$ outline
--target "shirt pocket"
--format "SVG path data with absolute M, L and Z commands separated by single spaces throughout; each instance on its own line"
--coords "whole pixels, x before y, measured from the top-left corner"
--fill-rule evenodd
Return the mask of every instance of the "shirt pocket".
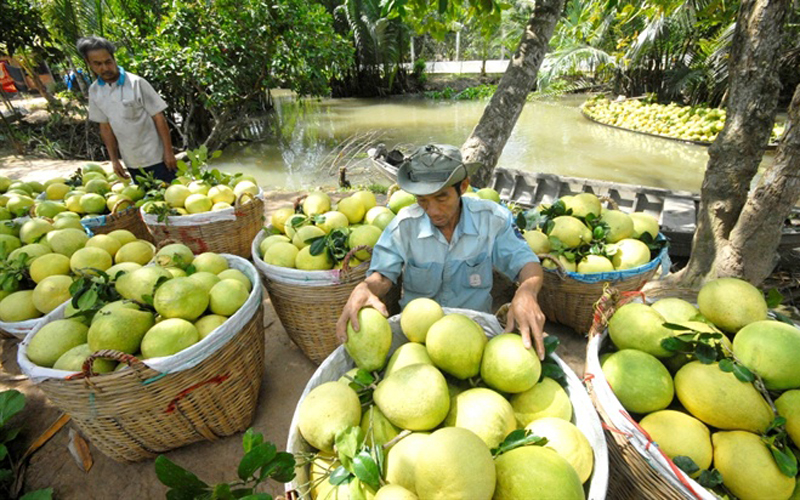
M 136 99 L 128 100 L 123 99 L 122 102 L 123 108 L 122 113 L 124 119 L 129 120 L 134 120 L 140 117 L 144 110 L 140 103 Z
M 431 262 L 430 263 L 416 264 L 406 263 L 403 278 L 403 285 L 408 291 L 421 296 L 432 297 L 436 295 L 441 287 L 442 277 L 442 263 Z
M 493 271 L 492 260 L 489 254 L 485 252 L 473 257 L 465 260 L 461 266 L 461 275 L 459 281 L 462 286 L 471 289 L 479 289 L 490 288 L 492 284 L 492 269 Z

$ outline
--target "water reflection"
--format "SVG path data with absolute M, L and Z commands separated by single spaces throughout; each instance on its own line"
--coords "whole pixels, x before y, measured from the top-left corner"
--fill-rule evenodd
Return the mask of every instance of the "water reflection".
M 276 112 L 253 125 L 254 133 L 264 126 L 268 132 L 264 141 L 229 147 L 217 165 L 226 170 L 244 171 L 255 176 L 263 186 L 303 189 L 318 185 L 335 185 L 337 180 L 335 169 L 323 168 L 331 165 L 331 151 L 355 134 L 370 134 L 389 146 L 404 145 L 407 149 L 430 141 L 462 144 L 480 118 L 486 102 L 432 101 L 414 96 L 386 99 L 335 99 L 315 100 L 277 99 Z M 582 117 L 577 109 L 584 97 L 572 96 L 555 100 L 527 103 L 499 161 L 500 166 L 536 172 L 544 172 L 698 192 L 708 158 L 707 148 L 640 135 L 595 124 Z M 380 176 L 368 169 L 366 164 L 347 167 L 354 182 L 383 182 Z

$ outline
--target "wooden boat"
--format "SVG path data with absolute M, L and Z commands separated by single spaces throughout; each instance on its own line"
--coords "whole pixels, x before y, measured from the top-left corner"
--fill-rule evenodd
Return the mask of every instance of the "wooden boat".
M 500 194 L 501 200 L 513 203 L 527 209 L 552 202 L 562 196 L 588 192 L 614 200 L 623 212 L 645 212 L 657 218 L 661 226 L 662 233 L 670 239 L 670 255 L 686 257 L 690 254 L 692 240 L 696 227 L 696 220 L 699 207 L 700 196 L 687 191 L 676 191 L 659 188 L 543 173 L 534 173 L 498 167 L 494 171 L 490 186 Z M 779 252 L 787 251 L 800 246 L 800 209 L 795 209 L 784 227 Z M 378 147 L 371 156 L 373 164 L 379 172 L 392 181 L 396 180 L 397 166 L 388 163 Z

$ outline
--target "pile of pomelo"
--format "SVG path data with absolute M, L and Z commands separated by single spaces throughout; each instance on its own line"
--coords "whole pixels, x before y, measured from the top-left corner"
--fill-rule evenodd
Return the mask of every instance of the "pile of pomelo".
M 345 348 L 357 366 L 336 382 L 323 383 L 312 390 L 298 407 L 298 428 L 302 436 L 317 452 L 308 458 L 310 483 L 301 487 L 310 491 L 311 498 L 357 498 L 484 499 L 497 498 L 584 499 L 584 485 L 593 471 L 593 453 L 588 440 L 571 421 L 573 409 L 568 395 L 558 382 L 542 375 L 542 365 L 534 351 L 524 347 L 520 335 L 508 333 L 488 339 L 482 327 L 468 316 L 456 313 L 447 314 L 431 299 L 422 298 L 411 301 L 400 316 L 400 325 L 408 341 L 389 355 L 393 337 L 388 320 L 371 307 L 359 311 L 360 330 L 356 332 L 349 323 Z
M 44 185 L 36 181 L 23 182 L 21 181 L 15 181 L 4 176 L 0 176 L 0 220 L 8 220 L 19 217 L 27 216 L 31 208 L 35 203 L 35 199 L 44 189 Z
M 252 176 L 237 174 L 233 176 L 221 173 L 217 176 L 204 175 L 195 179 L 188 175 L 178 176 L 172 184 L 155 193 L 140 206 L 145 213 L 157 213 L 159 209 L 164 210 L 171 216 L 187 215 L 231 209 L 241 196 L 243 204 L 249 203 L 260 191 L 256 180 Z
M 628 214 L 622 211 L 603 207 L 599 198 L 591 193 L 582 193 L 572 196 L 563 196 L 551 205 L 539 207 L 521 214 L 516 221 L 524 227 L 523 236 L 536 255 L 546 254 L 555 255 L 567 271 L 581 273 L 608 272 L 635 268 L 650 262 L 660 249 L 658 244 L 654 244 L 659 233 L 659 225 L 656 218 L 648 214 L 639 212 Z M 556 265 L 549 260 L 544 260 L 543 267 L 552 268 Z
M 113 273 L 120 269 L 147 263 L 153 256 L 155 249 L 152 244 L 144 240 L 138 240 L 130 231 L 118 230 L 105 235 L 88 236 L 82 228 L 78 215 L 70 212 L 61 212 L 53 220 L 37 217 L 28 220 L 18 227 L 16 223 L 10 221 L 0 222 L 0 317 L 0 321 L 14 323 L 38 318 L 50 312 L 70 298 L 72 294 L 70 288 L 77 277 L 84 274 L 95 274 L 99 271 Z
M 601 356 L 602 371 L 623 407 L 636 416 L 640 426 L 676 464 L 707 487 L 714 488 L 720 480 L 727 490 L 741 500 L 790 499 L 796 486 L 797 467 L 795 458 L 800 441 L 800 329 L 791 324 L 768 318 L 766 302 L 762 293 L 747 282 L 733 278 L 722 278 L 707 283 L 699 292 L 697 306 L 679 298 L 663 298 L 649 305 L 629 302 L 618 309 L 608 322 L 609 336 L 618 350 Z
M 195 256 L 184 244 L 168 244 L 154 255 L 151 250 L 144 264 L 153 259 L 153 265 L 143 266 L 141 262 L 124 261 L 106 270 L 112 280 L 103 293 L 105 300 L 87 300 L 88 306 L 84 307 L 83 297 L 78 297 L 66 307 L 63 319 L 54 320 L 42 327 L 28 343 L 27 357 L 38 366 L 78 372 L 88 355 L 99 350 L 111 349 L 134 355 L 140 359 L 158 358 L 175 354 L 205 338 L 244 305 L 254 285 L 242 271 L 231 268 L 223 255 L 207 252 Z M 114 371 L 116 362 L 98 359 L 93 366 L 97 373 Z
M 582 108 L 584 114 L 599 122 L 636 131 L 678 139 L 703 142 L 713 142 L 724 126 L 727 110 L 716 108 L 679 106 L 676 102 L 666 105 L 644 102 L 638 99 L 632 99 L 621 101 L 611 101 L 601 95 L 586 101 Z M 775 142 L 783 133 L 785 124 L 775 124 L 770 142 Z

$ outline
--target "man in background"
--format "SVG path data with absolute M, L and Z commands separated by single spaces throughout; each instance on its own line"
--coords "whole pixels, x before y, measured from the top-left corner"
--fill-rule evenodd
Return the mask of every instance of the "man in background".
M 115 173 L 124 178 L 147 172 L 169 184 L 174 178 L 177 162 L 173 152 L 169 129 L 164 113 L 167 105 L 147 81 L 117 65 L 114 56 L 116 47 L 103 37 L 91 36 L 78 40 L 77 49 L 98 78 L 89 89 L 89 120 L 100 124 L 100 133 L 109 155 Z M 124 161 L 126 170 L 119 160 Z

